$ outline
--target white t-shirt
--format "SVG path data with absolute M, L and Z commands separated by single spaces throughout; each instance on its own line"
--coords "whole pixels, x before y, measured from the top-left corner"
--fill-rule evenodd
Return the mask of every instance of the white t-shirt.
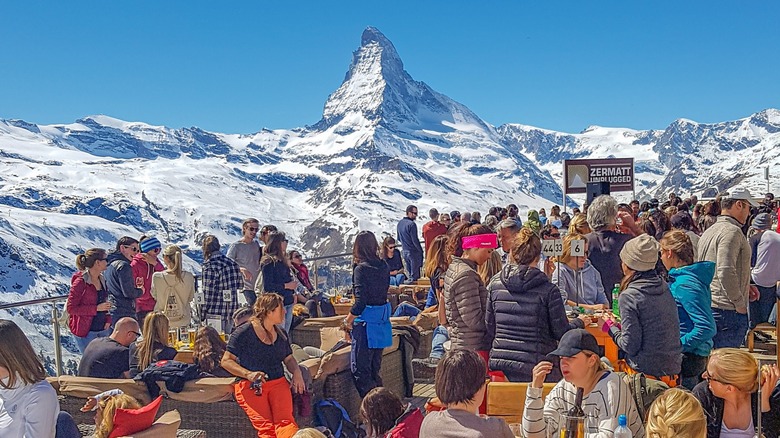
M 60 410 L 56 392 L 52 386 L 45 380 L 32 385 L 20 385 L 13 389 L 4 389 L 0 386 L 0 435 L 4 438 L 46 438 L 55 436 L 56 421 Z M 7 384 L 7 378 L 2 381 Z
M 629 428 L 634 438 L 644 438 L 645 432 L 629 387 L 615 372 L 608 372 L 599 381 L 591 392 L 583 397 L 582 408 L 586 415 L 585 436 L 589 438 L 611 438 L 618 425 L 618 416 L 622 414 L 626 415 Z M 558 433 L 560 415 L 567 413 L 574 404 L 576 397 L 576 388 L 571 384 L 561 379 L 543 401 L 541 388 L 528 387 L 522 421 L 523 436 L 527 438 L 546 438 L 548 429 Z

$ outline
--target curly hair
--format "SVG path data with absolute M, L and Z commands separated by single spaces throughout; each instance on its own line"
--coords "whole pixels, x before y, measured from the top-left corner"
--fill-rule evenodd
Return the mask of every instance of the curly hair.
M 671 388 L 661 394 L 652 404 L 649 411 L 646 426 L 646 438 L 664 438 L 668 437 L 689 438 L 705 438 L 707 434 L 706 419 L 701 405 L 697 398 L 687 391 L 679 388 Z
M 221 338 L 217 330 L 209 326 L 199 328 L 196 336 L 194 346 L 194 357 L 195 361 L 199 366 L 200 370 L 207 373 L 212 373 L 216 368 L 220 366 L 220 362 L 223 355 L 226 350 L 226 343 Z
M 129 395 L 125 394 L 119 394 L 102 399 L 98 405 L 98 416 L 100 420 L 96 428 L 94 435 L 95 438 L 105 438 L 109 437 L 114 428 L 113 420 L 116 409 L 136 409 L 142 406 L 136 399 Z

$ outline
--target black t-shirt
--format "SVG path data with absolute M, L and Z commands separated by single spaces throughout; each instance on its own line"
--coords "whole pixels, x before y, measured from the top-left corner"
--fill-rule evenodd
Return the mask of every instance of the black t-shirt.
M 393 257 L 385 260 L 390 271 L 394 271 L 403 270 L 403 264 L 400 252 L 396 249 L 393 249 Z
M 236 356 L 240 365 L 250 371 L 262 371 L 268 375 L 268 380 L 273 380 L 284 376 L 283 360 L 293 353 L 289 341 L 283 331 L 277 329 L 277 338 L 273 345 L 266 344 L 260 340 L 255 331 L 253 323 L 246 323 L 240 327 L 231 335 L 227 347 L 227 351 Z
M 101 331 L 105 329 L 105 324 L 107 320 L 108 312 L 106 311 L 98 311 L 91 321 L 90 331 Z M 107 299 L 107 293 L 105 289 L 97 290 L 98 294 L 98 298 L 97 303 L 104 303 Z
M 178 352 L 173 348 L 162 344 L 158 342 L 155 342 L 153 355 L 152 359 L 152 363 L 162 360 L 173 360 L 176 356 Z M 131 344 L 129 351 L 129 365 L 130 377 L 132 378 L 143 371 L 143 369 L 138 369 L 139 359 L 137 355 L 138 342 Z
M 109 337 L 97 338 L 90 342 L 85 350 L 79 365 L 78 375 L 85 377 L 108 378 L 120 378 L 124 372 L 129 371 L 129 348 L 122 345 Z

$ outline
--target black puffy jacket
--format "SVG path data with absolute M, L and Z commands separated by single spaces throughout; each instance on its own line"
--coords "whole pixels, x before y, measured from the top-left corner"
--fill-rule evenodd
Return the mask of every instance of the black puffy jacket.
M 486 324 L 488 335 L 492 342 L 490 354 L 490 370 L 501 370 L 510 381 L 531 382 L 533 367 L 542 360 L 557 347 L 558 342 L 565 332 L 573 328 L 583 327 L 582 321 L 576 320 L 570 324 L 566 316 L 562 299 L 558 288 L 550 282 L 545 274 L 537 268 L 521 265 L 508 264 L 491 281 L 488 287 L 489 293 L 486 312 Z M 560 380 L 561 375 L 557 365 L 545 380 L 552 382 Z

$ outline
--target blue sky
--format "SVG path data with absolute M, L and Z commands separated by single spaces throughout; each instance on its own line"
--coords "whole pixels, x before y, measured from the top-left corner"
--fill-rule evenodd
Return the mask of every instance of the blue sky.
M 264 128 L 292 128 L 318 122 L 326 97 L 341 84 L 365 26 L 377 26 L 396 46 L 408 72 L 416 79 L 466 105 L 490 124 L 521 123 L 568 132 L 579 132 L 590 124 L 660 130 L 679 117 L 711 123 L 743 117 L 769 107 L 780 108 L 780 30 L 780 1 L 611 2 L 467 2 L 463 1 L 309 2 L 267 2 L 259 1 L 6 2 L 0 10 L 0 118 L 19 118 L 39 124 L 66 123 L 87 115 L 97 114 L 173 127 L 194 126 L 217 132 L 252 133 Z

